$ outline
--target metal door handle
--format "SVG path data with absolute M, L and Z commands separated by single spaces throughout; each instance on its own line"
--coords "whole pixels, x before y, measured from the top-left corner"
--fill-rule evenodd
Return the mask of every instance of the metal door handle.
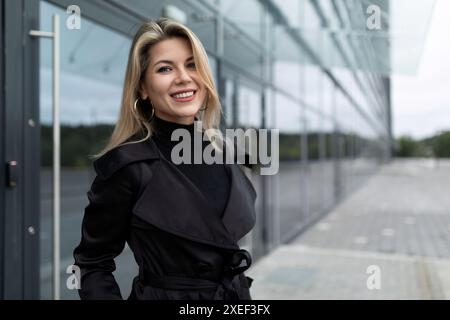
M 60 162 L 60 28 L 59 15 L 53 15 L 53 32 L 49 32 L 37 30 L 31 30 L 29 33 L 30 36 L 36 37 L 53 38 L 53 125 L 53 207 L 53 296 L 55 300 L 60 300 L 60 171 L 61 167 Z

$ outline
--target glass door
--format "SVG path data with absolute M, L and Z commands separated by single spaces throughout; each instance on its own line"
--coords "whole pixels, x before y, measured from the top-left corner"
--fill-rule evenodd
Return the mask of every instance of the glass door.
M 63 8 L 55 6 L 45 1 L 40 1 L 40 31 L 52 31 L 52 15 L 60 15 L 60 75 L 59 79 L 60 95 L 60 204 L 59 243 L 60 259 L 59 263 L 60 299 L 78 299 L 77 291 L 66 286 L 66 280 L 71 275 L 66 273 L 67 268 L 73 264 L 73 250 L 79 243 L 81 236 L 81 224 L 85 208 L 88 204 L 87 193 L 95 175 L 89 155 L 97 154 L 104 145 L 117 119 L 121 99 L 123 82 L 131 39 L 81 16 L 80 24 Z M 54 243 L 53 220 L 54 198 L 58 193 L 54 193 L 53 172 L 53 128 L 55 124 L 52 114 L 53 57 L 51 39 L 40 38 L 40 87 L 39 91 L 40 117 L 40 157 L 41 161 L 40 174 L 40 275 L 41 299 L 53 299 L 54 270 L 53 257 Z M 127 247 L 117 261 L 119 273 L 115 275 L 125 297 L 130 290 L 131 281 L 137 269 Z

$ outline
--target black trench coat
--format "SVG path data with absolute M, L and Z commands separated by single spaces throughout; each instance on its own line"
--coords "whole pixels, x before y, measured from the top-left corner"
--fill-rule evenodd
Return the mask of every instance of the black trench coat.
M 129 299 L 157 299 L 218 300 L 251 299 L 249 290 L 252 280 L 243 274 L 252 262 L 248 252 L 239 248 L 237 242 L 252 229 L 255 223 L 255 206 L 256 193 L 251 183 L 237 164 L 224 164 L 231 179 L 229 198 L 222 219 L 213 214 L 209 204 L 197 187 L 160 153 L 153 139 L 142 142 L 121 146 L 110 151 L 93 162 L 97 174 L 87 194 L 89 201 L 84 213 L 81 242 L 74 250 L 75 263 L 81 270 L 81 288 L 79 292 L 81 299 L 122 299 L 121 293 L 112 273 L 115 269 L 114 258 L 122 252 L 126 242 L 132 251 L 139 268 L 139 273 L 134 279 Z

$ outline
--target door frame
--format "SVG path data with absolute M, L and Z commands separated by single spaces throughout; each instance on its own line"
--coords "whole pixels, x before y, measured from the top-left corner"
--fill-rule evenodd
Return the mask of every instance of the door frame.
M 2 214 L 1 229 L 4 236 L 0 243 L 2 252 L 1 256 L 0 295 L 2 299 L 31 299 L 39 297 L 39 215 L 35 213 L 35 208 L 39 208 L 39 155 L 36 151 L 38 144 L 38 105 L 34 102 L 38 96 L 38 49 L 37 44 L 25 35 L 28 30 L 35 27 L 38 23 L 38 2 L 32 1 L 2 1 L 2 16 L 4 21 L 3 40 L 5 54 L 2 56 L 4 97 L 3 104 L 2 125 L 3 129 L 1 133 L 3 149 L 1 153 L 3 177 L 7 176 L 7 162 L 14 160 L 17 161 L 16 171 L 17 183 L 16 187 L 8 187 L 5 179 L 1 189 L 2 197 L 1 208 Z
M 0 157 L 2 164 L 0 167 L 0 185 L 3 187 L 0 187 L 0 234 L 4 234 L 4 195 L 5 195 L 3 191 L 6 184 L 5 176 L 6 172 L 4 162 L 4 143 L 3 139 L 4 133 L 3 134 L 4 122 L 4 99 L 0 97 Z M 4 14 L 3 16 L 4 8 L 4 1 L 0 1 L 0 88 L 4 88 L 4 70 L 3 66 L 4 64 L 4 32 L 3 28 Z M 0 237 L 0 300 L 4 299 L 3 288 L 4 258 L 3 260 L 4 252 L 3 237 Z

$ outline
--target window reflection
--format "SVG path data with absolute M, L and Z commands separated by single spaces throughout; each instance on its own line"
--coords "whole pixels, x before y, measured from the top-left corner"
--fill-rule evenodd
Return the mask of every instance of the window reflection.
M 279 129 L 279 148 L 280 166 L 278 176 L 280 186 L 282 186 L 279 192 L 279 220 L 281 240 L 286 240 L 291 232 L 304 221 L 304 190 L 302 187 L 302 177 L 304 180 L 304 174 L 302 166 L 302 142 L 301 138 L 302 130 L 302 118 L 300 105 L 296 102 L 281 94 L 275 94 L 275 128 Z
M 221 6 L 222 14 L 228 19 L 234 23 L 240 26 L 245 33 L 256 41 L 261 41 L 262 33 L 261 22 L 263 11 L 260 1 L 254 0 L 227 0 L 225 1 L 221 0 Z
M 308 206 L 308 215 L 315 215 L 320 213 L 322 209 L 323 171 L 323 165 L 320 160 L 321 160 L 322 128 L 320 115 L 316 112 L 305 110 L 305 118 L 306 128 L 305 126 L 307 145 L 308 167 L 308 181 L 307 186 Z
M 296 98 L 304 98 L 304 94 L 302 94 L 301 90 L 301 78 L 300 80 L 301 71 L 300 64 L 291 62 L 287 62 L 275 61 L 274 66 L 274 82 L 278 88 L 286 92 L 290 95 Z
M 239 127 L 248 128 L 261 128 L 261 110 L 262 112 L 261 103 L 261 93 L 260 93 L 243 85 L 239 87 L 238 96 Z

